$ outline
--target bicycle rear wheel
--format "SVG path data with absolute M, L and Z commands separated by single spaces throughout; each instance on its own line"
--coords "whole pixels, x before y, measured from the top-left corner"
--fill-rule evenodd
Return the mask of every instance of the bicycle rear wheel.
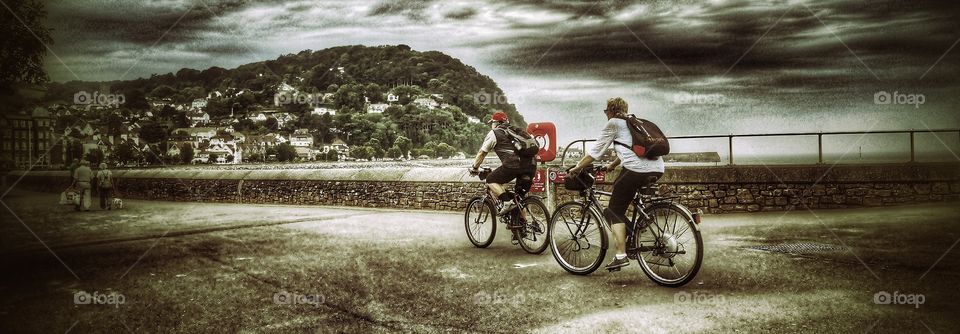
M 693 279 L 701 267 L 703 256 L 703 242 L 700 232 L 688 210 L 674 203 L 662 203 L 653 205 L 646 211 L 651 218 L 647 227 L 635 232 L 635 246 L 639 249 L 638 260 L 645 274 L 657 284 L 670 287 L 678 287 L 686 284 Z
M 524 206 L 523 211 L 526 221 L 523 225 L 523 229 L 515 230 L 517 234 L 517 238 L 522 249 L 531 254 L 541 254 L 549 245 L 547 237 L 547 228 L 550 216 L 549 211 L 540 199 L 533 197 L 529 197 L 523 200 Z
M 602 228 L 601 221 L 602 217 L 594 210 L 579 202 L 568 202 L 559 206 L 551 218 L 548 228 L 548 236 L 552 253 L 559 264 L 568 272 L 578 275 L 587 275 L 599 268 L 606 254 L 608 246 L 608 237 L 606 231 Z
M 467 236 L 473 245 L 479 248 L 486 248 L 493 242 L 496 232 L 496 216 L 494 206 L 490 201 L 486 201 L 481 197 L 475 197 L 469 201 L 465 213 L 465 227 Z

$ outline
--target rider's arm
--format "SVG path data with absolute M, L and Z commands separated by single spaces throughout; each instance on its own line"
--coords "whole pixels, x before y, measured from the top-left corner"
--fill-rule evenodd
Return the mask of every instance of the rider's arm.
M 621 162 L 621 161 L 618 155 L 610 164 L 606 166 L 606 170 L 609 171 L 611 171 L 618 167 Z
M 613 143 L 614 139 L 619 131 L 619 129 L 615 123 L 611 120 L 609 120 L 602 131 L 594 146 L 589 149 L 577 165 L 577 166 L 570 170 L 571 173 L 577 174 L 584 168 L 588 166 L 600 158 L 609 146 Z
M 573 174 L 577 174 L 586 167 L 592 164 L 595 160 L 592 156 L 588 155 L 585 155 L 578 163 L 574 168 L 570 169 L 570 171 L 569 172 Z
M 478 152 L 474 162 L 472 166 L 472 169 L 477 170 L 480 166 L 484 160 L 488 152 L 482 150 L 478 151 Z
M 480 147 L 473 165 L 473 170 L 479 169 L 480 166 L 488 153 L 493 149 L 496 144 L 496 137 L 492 129 L 486 136 L 483 142 Z

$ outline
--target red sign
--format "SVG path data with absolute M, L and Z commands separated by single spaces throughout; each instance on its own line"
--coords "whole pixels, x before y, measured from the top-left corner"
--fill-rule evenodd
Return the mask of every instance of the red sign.
M 532 192 L 540 193 L 545 191 L 546 171 L 545 169 L 538 169 L 533 179 L 533 183 L 530 190 Z
M 543 122 L 539 123 L 532 123 L 528 125 L 527 132 L 533 136 L 537 140 L 540 145 L 540 150 L 536 156 L 536 160 L 540 162 L 549 162 L 555 160 L 557 151 L 556 142 L 557 135 L 555 124 L 548 122 Z
M 564 171 L 551 171 L 549 174 L 549 178 L 550 182 L 555 183 L 560 182 L 562 183 L 567 173 Z
M 603 171 L 598 171 L 596 177 L 596 183 L 603 183 L 605 180 L 605 172 Z

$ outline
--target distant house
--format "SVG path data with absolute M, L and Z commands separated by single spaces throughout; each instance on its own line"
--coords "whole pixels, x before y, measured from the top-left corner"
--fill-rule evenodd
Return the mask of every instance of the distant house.
M 267 117 L 265 113 L 259 113 L 255 115 L 253 115 L 248 117 L 249 119 L 255 122 L 263 122 L 267 120 Z
M 349 147 L 342 139 L 336 138 L 331 143 L 321 144 L 321 152 L 325 154 L 329 152 L 330 150 L 335 149 L 339 154 L 341 159 L 347 156 L 349 151 Z
M 204 98 L 197 98 L 192 102 L 191 107 L 191 108 L 196 109 L 202 109 L 206 108 L 208 104 L 208 100 Z
M 431 98 L 424 97 L 420 97 L 411 102 L 413 103 L 413 104 L 421 107 L 431 109 L 435 109 L 439 107 L 439 103 L 438 102 Z
M 387 94 L 387 102 L 398 102 L 399 100 L 399 96 L 394 94 Z
M 469 123 L 481 123 L 480 119 L 477 118 L 473 116 L 467 116 L 467 119 Z
M 297 90 L 296 88 L 286 83 L 282 83 L 278 85 L 277 90 L 279 92 L 296 92 Z
M 311 114 L 316 115 L 330 114 L 331 116 L 335 116 L 336 114 L 336 109 L 330 104 L 321 104 L 316 107 L 315 107 L 311 113 Z
M 212 127 L 198 127 L 194 128 L 180 128 L 174 129 L 171 133 L 173 137 L 181 136 L 185 135 L 190 139 L 197 142 L 204 141 L 208 141 L 217 135 L 217 129 Z
M 209 114 L 200 110 L 189 112 L 186 114 L 190 121 L 194 122 L 194 124 L 206 124 L 210 122 L 210 118 Z
M 367 113 L 374 113 L 379 114 L 384 113 L 389 106 L 389 104 L 381 103 L 377 103 L 373 104 L 368 104 L 366 108 Z
M 290 138 L 290 145 L 297 147 L 304 147 L 308 148 L 313 147 L 314 143 L 313 135 L 309 133 L 306 129 L 299 129 L 292 134 Z
M 308 147 L 295 147 L 295 150 L 298 158 L 308 160 L 315 160 L 315 151 L 312 149 Z

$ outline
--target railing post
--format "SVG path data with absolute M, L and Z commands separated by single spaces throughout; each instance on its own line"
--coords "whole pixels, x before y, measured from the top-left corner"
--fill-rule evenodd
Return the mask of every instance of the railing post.
M 818 135 L 818 164 L 823 164 L 823 147 L 822 142 L 823 134 L 821 131 Z
M 916 131 L 912 130 L 909 132 L 910 138 L 910 162 L 915 162 L 915 132 Z
M 734 164 L 733 155 L 733 134 L 728 135 L 728 144 L 729 152 L 728 150 L 729 158 L 729 165 L 733 165 Z

